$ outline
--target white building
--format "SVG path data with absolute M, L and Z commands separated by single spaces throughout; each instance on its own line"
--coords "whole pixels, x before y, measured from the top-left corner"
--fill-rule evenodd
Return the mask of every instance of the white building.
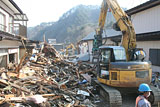
M 21 41 L 21 37 L 27 37 L 27 23 L 28 19 L 27 17 L 22 11 L 16 4 L 13 0 L 0 0 L 0 67 L 7 67 L 7 64 L 10 62 L 18 63 L 20 58 L 20 51 L 19 46 L 22 45 Z
M 56 39 L 48 39 L 48 43 L 54 45 L 52 44 L 56 44 Z

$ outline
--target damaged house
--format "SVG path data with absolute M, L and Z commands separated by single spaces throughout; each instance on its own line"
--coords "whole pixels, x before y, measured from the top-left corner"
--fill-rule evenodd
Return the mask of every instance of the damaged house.
M 27 38 L 27 23 L 28 19 L 26 15 L 22 11 L 13 0 L 0 0 L 0 67 L 7 67 L 7 64 L 11 63 L 9 62 L 15 63 L 19 63 L 19 60 L 22 55 L 23 57 L 22 53 L 20 56 L 20 51 L 19 47 L 22 45 L 21 38 Z

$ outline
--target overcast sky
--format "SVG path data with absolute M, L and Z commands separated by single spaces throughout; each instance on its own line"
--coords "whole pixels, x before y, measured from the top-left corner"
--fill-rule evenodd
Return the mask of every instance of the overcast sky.
M 89 5 L 101 5 L 102 1 L 103 0 L 14 0 L 15 2 L 20 8 L 27 16 L 29 20 L 28 23 L 28 27 L 39 25 L 42 22 L 47 22 L 56 21 L 66 12 L 73 7 L 80 4 Z M 118 2 L 121 7 L 125 7 L 125 8 L 129 9 L 145 2 L 149 0 L 118 0 Z

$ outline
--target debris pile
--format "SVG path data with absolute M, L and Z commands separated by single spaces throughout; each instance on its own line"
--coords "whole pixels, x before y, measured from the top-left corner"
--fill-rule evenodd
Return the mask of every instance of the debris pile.
M 92 85 L 91 84 L 91 76 L 94 76 L 93 75 L 90 71 L 94 70 L 93 69 L 89 64 L 75 63 L 68 62 L 64 60 L 63 59 L 54 48 L 48 45 L 46 45 L 41 51 L 40 53 L 25 56 L 23 62 L 22 59 L 19 65 L 9 64 L 8 69 L 2 68 L 0 70 L 0 106 L 9 107 L 85 107 L 87 106 L 94 107 L 94 102 L 99 101 L 98 96 L 94 93 L 94 89 Z

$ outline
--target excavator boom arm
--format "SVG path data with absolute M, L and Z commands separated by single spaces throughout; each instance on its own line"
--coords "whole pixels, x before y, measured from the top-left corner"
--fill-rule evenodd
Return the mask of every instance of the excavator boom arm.
M 106 1 L 108 6 L 111 10 L 113 15 L 115 18 L 117 22 L 118 23 L 116 23 L 122 32 L 122 38 L 121 43 L 124 48 L 125 48 L 127 57 L 127 60 L 131 60 L 131 58 L 135 50 L 136 46 L 136 35 L 132 24 L 128 16 L 122 9 L 118 4 L 116 0 L 104 0 Z
M 97 29 L 96 30 L 96 34 L 94 36 L 95 40 L 94 38 L 92 51 L 93 53 L 93 58 L 95 55 L 97 60 L 97 54 L 99 54 L 99 46 L 103 45 L 102 44 L 102 36 L 103 30 L 105 23 L 107 13 L 108 7 L 107 3 L 105 2 L 107 1 L 103 1 L 102 3 L 101 10 L 99 18 L 99 25 Z
M 102 4 L 101 11 L 99 18 L 99 26 L 96 30 L 95 40 L 98 41 L 97 46 L 98 48 L 101 44 L 102 46 L 102 35 L 105 22 L 107 13 L 107 10 L 110 9 L 113 15 L 116 20 L 116 24 L 122 32 L 121 46 L 122 45 L 125 49 L 128 62 L 130 60 L 132 60 L 133 56 L 134 51 L 135 53 L 136 45 L 136 35 L 132 24 L 128 16 L 119 5 L 116 0 L 103 0 Z
M 104 26 L 106 18 L 108 7 L 107 3 L 105 2 L 107 1 L 103 1 L 102 3 L 101 10 L 99 18 L 99 28 L 98 29 L 103 31 Z

